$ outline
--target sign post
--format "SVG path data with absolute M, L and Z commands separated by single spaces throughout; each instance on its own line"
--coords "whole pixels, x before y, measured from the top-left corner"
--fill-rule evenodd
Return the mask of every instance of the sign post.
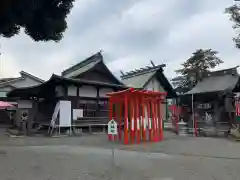
M 113 118 L 112 121 L 111 119 L 108 123 L 108 135 L 112 136 L 111 140 L 112 138 L 112 140 L 116 139 L 113 137 L 116 136 L 118 133 L 117 129 L 118 131 L 116 120 L 115 122 Z M 114 144 L 112 147 L 112 158 L 113 168 L 115 165 L 115 160 L 114 162 L 115 157 L 114 148 Z

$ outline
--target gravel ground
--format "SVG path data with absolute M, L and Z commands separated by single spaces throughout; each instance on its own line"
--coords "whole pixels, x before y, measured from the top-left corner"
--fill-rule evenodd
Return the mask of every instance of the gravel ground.
M 0 137 L 0 168 L 1 180 L 130 180 L 211 180 L 240 180 L 240 156 L 239 154 L 240 144 L 223 139 L 201 138 L 197 138 L 189 137 L 183 138 L 171 136 L 161 143 L 151 144 L 132 145 L 124 146 L 120 144 L 113 143 L 109 143 L 104 135 L 94 135 L 82 137 L 44 138 L 16 138 Z M 112 156 L 112 147 L 114 147 L 114 162 Z

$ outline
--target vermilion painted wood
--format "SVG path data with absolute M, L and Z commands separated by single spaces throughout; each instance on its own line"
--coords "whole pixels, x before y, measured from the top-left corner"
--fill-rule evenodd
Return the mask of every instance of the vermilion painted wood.
M 123 103 L 121 102 L 119 102 L 119 108 L 118 119 L 119 117 L 118 124 L 118 138 L 121 142 L 122 140 L 122 122 L 123 118 L 122 113 L 122 107 Z
M 130 100 L 130 136 L 131 142 L 130 140 L 131 144 L 134 144 L 134 137 L 135 139 L 134 132 L 134 127 L 135 129 L 134 122 L 135 124 L 134 119 L 135 114 L 134 105 L 134 98 L 132 97 L 128 100 Z
M 124 96 L 124 144 L 128 144 L 129 143 L 128 128 L 128 97 L 126 93 Z
M 166 97 L 167 93 L 147 91 L 145 90 L 135 90 L 131 88 L 122 91 L 110 93 L 106 94 L 109 96 L 109 117 L 110 119 L 114 118 L 118 123 L 118 139 L 121 140 L 122 136 L 122 132 L 121 128 L 123 113 L 124 111 L 124 144 L 129 144 L 129 132 L 130 134 L 130 142 L 133 143 L 135 142 L 139 143 L 147 140 L 147 131 L 149 135 L 148 137 L 151 142 L 155 142 L 163 139 L 163 130 L 161 112 L 161 103 Z M 118 104 L 117 114 L 112 114 L 112 110 L 113 104 Z M 147 119 L 148 123 L 148 128 L 146 128 L 145 119 Z M 145 107 L 147 110 L 147 115 L 145 112 Z M 123 104 L 124 109 L 121 108 Z M 142 112 L 140 114 L 140 108 Z
M 113 117 L 113 98 L 110 97 L 109 100 L 109 121 L 111 121 Z M 113 140 L 112 135 L 108 134 L 108 140 L 111 141 Z
M 136 94 L 136 132 L 137 140 L 137 144 L 139 144 L 141 140 L 141 136 L 140 123 L 141 125 L 140 120 L 141 122 L 140 112 L 139 108 L 141 107 L 139 94 Z

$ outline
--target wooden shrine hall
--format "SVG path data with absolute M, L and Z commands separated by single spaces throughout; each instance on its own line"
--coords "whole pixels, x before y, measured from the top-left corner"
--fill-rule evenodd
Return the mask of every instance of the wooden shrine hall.
M 8 93 L 8 97 L 18 97 L 18 111 L 16 117 L 16 124 L 19 124 L 21 115 L 22 113 L 27 111 L 28 115 L 28 122 L 42 125 L 43 126 L 49 126 L 56 105 L 58 101 L 63 100 L 71 101 L 71 110 L 82 110 L 80 117 L 74 117 L 73 111 L 71 113 L 72 121 L 72 125 L 82 127 L 91 125 L 100 126 L 106 125 L 108 121 L 108 108 L 107 103 L 108 99 L 105 93 L 113 92 L 125 89 L 125 85 L 114 76 L 103 62 L 103 57 L 100 51 L 92 56 L 81 62 L 63 71 L 62 76 L 54 75 L 47 81 L 40 85 L 26 88 L 18 88 Z
M 122 77 L 123 82 L 117 79 L 111 72 L 104 63 L 102 53 L 98 52 L 85 60 L 63 71 L 61 75 L 62 76 L 54 75 L 47 81 L 39 85 L 26 88 L 18 88 L 8 93 L 8 97 L 18 98 L 17 102 L 18 104 L 17 114 L 14 122 L 18 125 L 21 120 L 21 115 L 23 112 L 28 114 L 28 121 L 29 127 L 34 126 L 31 124 L 38 124 L 42 126 L 49 126 L 56 108 L 58 101 L 71 101 L 71 109 L 69 113 L 71 114 L 71 124 L 75 126 L 87 128 L 91 126 L 103 128 L 107 125 L 109 119 L 108 115 L 108 99 L 107 94 L 113 92 L 126 89 L 130 87 L 155 91 L 167 92 L 167 98 L 174 97 L 177 95 L 176 94 L 163 73 L 163 66 L 155 66 L 143 68 L 135 73 L 126 73 L 126 76 Z M 132 84 L 132 83 L 139 83 L 146 86 L 138 87 Z M 131 79 L 131 84 L 127 83 L 126 79 L 130 81 Z M 144 80 L 144 83 L 138 80 Z M 78 115 L 74 114 L 78 111 Z

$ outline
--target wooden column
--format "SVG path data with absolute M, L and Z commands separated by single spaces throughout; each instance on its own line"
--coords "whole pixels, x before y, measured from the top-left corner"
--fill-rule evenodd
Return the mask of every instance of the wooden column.
M 65 85 L 63 87 L 64 96 L 63 94 L 63 99 L 66 100 L 68 99 L 68 87 L 69 86 Z
M 99 111 L 99 106 L 100 92 L 100 87 L 96 87 L 97 93 L 97 98 L 96 96 L 97 100 L 97 111 Z
M 78 85 L 76 86 L 77 88 L 77 97 L 79 98 L 80 95 L 79 90 L 80 87 L 82 87 Z

